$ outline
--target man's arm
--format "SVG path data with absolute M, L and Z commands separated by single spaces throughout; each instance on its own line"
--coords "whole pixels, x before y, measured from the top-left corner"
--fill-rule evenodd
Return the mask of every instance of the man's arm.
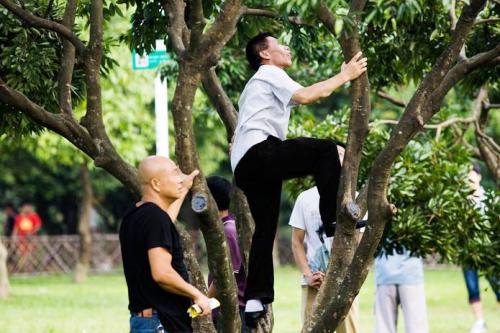
M 354 56 L 349 63 L 342 65 L 340 73 L 328 79 L 300 89 L 295 92 L 292 96 L 292 100 L 296 103 L 301 104 L 310 104 L 322 98 L 329 96 L 332 92 L 345 83 L 358 77 L 367 70 L 367 58 L 361 58 L 362 53 L 360 52 Z
M 208 303 L 209 299 L 196 288 L 184 280 L 174 269 L 171 264 L 172 258 L 171 254 L 164 247 L 157 247 L 148 250 L 148 257 L 151 268 L 151 271 L 153 279 L 161 288 L 171 293 L 177 294 L 191 298 L 195 304 L 197 304 L 203 311 L 202 315 L 207 315 L 211 313 L 211 311 Z
M 181 177 L 183 178 L 183 192 L 181 197 L 176 200 L 171 204 L 167 210 L 167 212 L 172 221 L 176 220 L 180 210 L 183 202 L 193 183 L 193 179 L 199 174 L 199 170 L 195 170 L 189 175 L 188 175 L 181 173 Z
M 312 273 L 307 262 L 306 254 L 304 244 L 305 235 L 305 231 L 301 229 L 293 227 L 292 234 L 292 250 L 294 257 L 296 263 L 302 273 L 306 279 L 307 283 L 312 287 L 319 288 L 321 284 L 322 280 L 323 273 L 320 272 Z

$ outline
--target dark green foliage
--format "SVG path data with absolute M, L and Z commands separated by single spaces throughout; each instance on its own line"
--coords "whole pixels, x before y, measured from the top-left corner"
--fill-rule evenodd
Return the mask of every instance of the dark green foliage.
M 397 206 L 398 212 L 386 228 L 382 247 L 389 253 L 400 250 L 404 247 L 418 255 L 424 256 L 436 253 L 445 261 L 489 270 L 499 258 L 500 246 L 498 235 L 500 208 L 498 201 L 498 191 L 489 194 L 484 215 L 468 199 L 471 193 L 468 176 L 471 165 L 471 155 L 462 145 L 454 145 L 450 134 L 445 131 L 439 141 L 434 141 L 432 132 L 420 134 L 411 142 L 397 159 L 392 169 L 388 194 L 389 201 Z M 329 116 L 323 121 L 317 124 L 312 121 L 295 122 L 292 126 L 291 136 L 302 135 L 330 139 L 346 142 L 348 113 L 345 109 L 334 116 Z M 374 160 L 389 138 L 390 129 L 376 125 L 371 129 L 364 147 L 362 164 L 360 170 L 360 187 L 365 183 Z M 302 191 L 314 185 L 312 178 L 290 181 L 286 187 L 293 199 Z
M 59 69 L 59 60 L 62 49 L 62 43 L 55 33 L 37 29 L 28 29 L 20 21 L 4 8 L 0 6 L 0 77 L 10 86 L 28 96 L 35 102 L 51 112 L 56 112 L 58 108 L 57 83 L 57 76 Z M 40 127 L 28 120 L 28 118 L 13 108 L 0 102 L 0 134 L 8 132 L 10 136 L 39 131 Z M 39 1 L 26 3 L 26 8 L 38 14 L 47 12 L 46 2 Z M 59 19 L 62 14 L 63 9 L 54 5 L 48 15 Z M 82 85 L 77 78 L 76 83 Z M 79 97 L 75 94 L 75 98 Z
M 29 28 L 2 6 L 0 6 L 0 77 L 12 88 L 17 90 L 48 111 L 58 113 L 59 109 L 57 80 L 59 72 L 63 45 L 61 37 L 54 32 L 42 29 Z M 21 135 L 40 132 L 41 128 L 17 110 L 0 102 L 0 134 L 5 134 L 15 138 Z M 24 7 L 35 15 L 61 22 L 64 9 L 65 2 L 59 1 L 32 0 L 24 3 Z M 73 73 L 72 88 L 72 96 L 73 106 L 77 106 L 85 98 L 85 86 L 82 62 L 77 62 Z M 111 47 L 116 45 L 116 39 L 105 36 L 104 47 L 104 55 L 101 68 L 102 74 L 106 75 L 116 63 L 112 58 L 108 56 Z M 88 18 L 89 8 L 89 2 L 82 2 L 77 14 Z M 118 14 L 116 5 L 112 1 L 106 9 L 106 18 L 110 19 L 111 15 Z M 75 28 L 77 35 L 85 35 L 85 31 Z

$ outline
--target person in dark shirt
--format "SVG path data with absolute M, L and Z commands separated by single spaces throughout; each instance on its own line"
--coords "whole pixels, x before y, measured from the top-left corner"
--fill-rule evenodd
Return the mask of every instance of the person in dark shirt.
M 166 157 L 150 156 L 142 161 L 139 166 L 138 177 L 141 187 L 142 199 L 127 211 L 120 226 L 120 241 L 124 271 L 128 289 L 131 333 L 161 332 L 176 333 L 192 332 L 191 321 L 186 311 L 194 301 L 202 310 L 202 315 L 207 315 L 211 313 L 207 297 L 189 283 L 187 270 L 183 260 L 183 252 L 180 237 L 175 226 L 175 221 L 182 203 L 193 182 L 194 177 L 198 174 L 197 170 L 189 175 L 184 175 L 174 163 Z
M 4 235 L 7 236 L 11 236 L 13 232 L 15 220 L 17 216 L 17 212 L 13 203 L 12 202 L 8 202 L 4 204 L 4 212 L 6 217 L 4 229 Z
M 243 259 L 240 250 L 236 226 L 235 221 L 235 217 L 229 212 L 230 200 L 232 189 L 231 183 L 226 179 L 220 176 L 209 176 L 207 180 L 208 187 L 217 205 L 219 216 L 224 226 L 224 231 L 231 258 L 234 275 L 236 280 L 240 313 L 240 317 L 242 322 L 241 333 L 245 333 L 246 329 L 244 313 L 245 306 L 244 295 L 246 284 L 246 276 L 243 264 Z M 209 297 L 216 297 L 217 291 L 213 283 L 213 278 L 211 273 L 209 273 L 208 280 L 209 289 L 208 294 Z M 212 316 L 217 327 L 217 311 L 213 311 Z

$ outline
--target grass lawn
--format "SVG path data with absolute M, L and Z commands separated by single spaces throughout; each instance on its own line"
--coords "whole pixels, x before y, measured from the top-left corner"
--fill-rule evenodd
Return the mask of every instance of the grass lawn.
M 125 281 L 121 274 L 104 276 L 91 276 L 84 285 L 76 285 L 71 282 L 71 277 L 65 275 L 30 278 L 11 278 L 11 296 L 6 300 L 0 301 L 0 333 L 36 332 L 45 333 L 126 333 L 128 328 L 127 299 Z M 442 333 L 467 333 L 473 321 L 472 316 L 467 305 L 465 285 L 460 270 L 455 269 L 427 270 L 425 274 L 426 282 L 426 294 L 431 332 Z M 275 333 L 295 333 L 300 331 L 300 292 L 298 271 L 292 267 L 283 267 L 276 271 L 275 329 Z M 360 296 L 361 316 L 360 333 L 371 333 L 373 326 L 373 299 L 374 295 L 373 276 L 370 274 Z M 500 308 L 497 304 L 490 289 L 483 291 L 488 285 L 485 280 L 480 281 L 483 292 L 483 302 L 489 333 L 500 333 Z

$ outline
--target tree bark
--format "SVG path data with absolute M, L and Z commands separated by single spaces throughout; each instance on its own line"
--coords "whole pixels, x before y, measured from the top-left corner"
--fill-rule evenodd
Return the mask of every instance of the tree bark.
M 0 240 L 0 299 L 2 299 L 8 297 L 10 287 L 7 266 L 7 261 L 8 255 L 7 250 L 3 243 L 1 239 Z
M 223 332 L 233 333 L 240 330 L 239 311 L 235 280 L 223 229 L 219 219 L 216 204 L 209 192 L 206 182 L 199 164 L 192 128 L 192 108 L 196 91 L 201 78 L 201 71 L 198 65 L 181 59 L 179 63 L 179 72 L 177 84 L 175 91 L 172 110 L 175 128 L 176 154 L 180 167 L 184 173 L 189 173 L 196 169 L 200 170 L 200 176 L 195 178 L 192 189 L 193 197 L 193 208 L 199 215 L 201 222 L 201 228 L 207 248 L 209 268 L 214 277 L 214 283 L 219 295 L 221 304 L 221 316 Z
M 342 282 L 348 271 L 357 246 L 357 239 L 355 229 L 356 222 L 362 217 L 360 208 L 355 203 L 355 197 L 359 168 L 361 160 L 363 144 L 367 136 L 370 111 L 370 91 L 367 73 L 352 82 L 351 97 L 351 114 L 345 155 L 343 164 L 337 201 L 337 226 L 327 273 L 314 304 L 312 314 L 304 326 L 303 331 L 320 332 L 335 328 L 341 320 L 345 317 L 354 298 L 349 298 L 339 302 L 332 298 L 332 295 L 340 294 L 342 290 Z M 349 31 L 343 31 L 340 36 L 340 42 L 346 62 L 361 50 L 357 28 Z M 325 3 L 321 2 L 318 9 L 318 16 L 331 33 L 335 34 L 334 15 Z M 355 1 L 351 1 L 350 14 L 356 23 L 361 19 L 355 14 L 362 11 L 366 1 Z
M 82 202 L 80 208 L 80 212 L 78 228 L 80 243 L 79 258 L 75 270 L 74 281 L 77 283 L 83 283 L 86 279 L 90 266 L 92 251 L 91 219 L 92 213 L 93 190 L 87 163 L 86 161 L 82 163 L 80 170 L 82 185 L 82 194 L 83 192 Z
M 414 136 L 439 109 L 445 94 L 440 95 L 441 99 L 433 99 L 432 95 L 436 96 L 436 91 L 446 91 L 441 86 L 444 81 L 445 88 L 451 80 L 446 80 L 446 76 L 459 57 L 460 51 L 473 24 L 475 18 L 485 5 L 485 0 L 473 0 L 469 5 L 465 7 L 454 31 L 450 44 L 440 56 L 417 90 L 415 94 L 406 107 L 403 116 L 393 132 L 387 145 L 374 161 L 372 170 L 369 177 L 368 192 L 369 221 L 364 235 L 348 267 L 348 271 L 336 277 L 333 282 L 335 287 L 327 295 L 325 282 L 322 287 L 311 318 L 303 328 L 303 332 L 333 332 L 338 323 L 343 319 L 366 277 L 375 252 L 387 222 L 396 211 L 395 207 L 388 202 L 386 196 L 390 170 L 395 159 Z M 345 252 L 335 252 L 339 243 L 348 243 L 348 241 L 338 238 L 338 228 L 333 247 L 333 253 L 326 279 L 327 283 L 333 279 L 332 274 L 338 274 L 337 267 L 343 266 L 336 262 L 335 257 Z M 351 9 L 360 5 L 364 5 L 364 1 L 352 0 Z M 359 117 L 357 127 L 364 128 L 363 117 Z M 329 302 L 322 302 L 327 296 L 331 297 Z M 350 159 L 346 151 L 346 160 Z M 343 187 L 344 192 L 350 188 Z M 342 218 L 342 210 L 338 216 Z M 342 227 L 342 235 L 346 232 Z M 344 263 L 349 263 L 344 257 Z M 353 248 L 348 246 L 347 251 Z
M 208 290 L 202 273 L 192 246 L 189 233 L 181 226 L 177 225 L 177 229 L 182 239 L 184 257 L 184 261 L 187 267 L 191 284 L 195 286 L 199 290 L 206 295 Z M 192 326 L 194 333 L 217 333 L 210 316 L 205 317 L 198 317 L 192 320 Z

